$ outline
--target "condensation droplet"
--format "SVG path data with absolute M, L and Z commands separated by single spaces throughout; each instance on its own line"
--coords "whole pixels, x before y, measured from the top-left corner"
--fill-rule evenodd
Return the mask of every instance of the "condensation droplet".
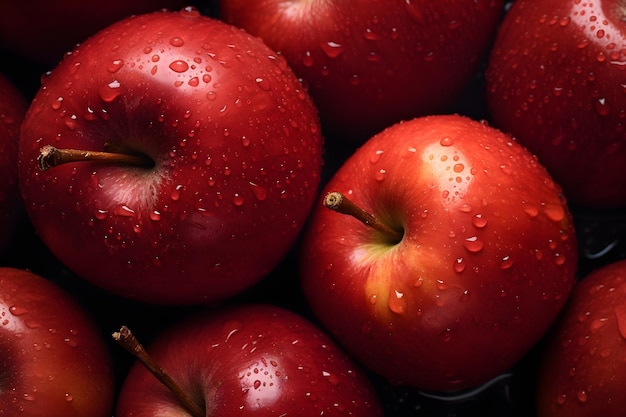
M 322 374 L 324 378 L 325 378 L 327 382 L 334 386 L 338 386 L 339 384 L 339 379 L 335 374 L 325 371 L 323 371 Z
M 614 313 L 616 320 L 619 332 L 622 338 L 626 339 L 626 305 L 621 304 L 614 307 Z
M 551 220 L 557 222 L 562 221 L 565 216 L 565 211 L 562 205 L 553 203 L 548 203 L 543 205 L 542 206 L 542 210 L 547 217 Z
M 453 268 L 455 272 L 460 273 L 464 271 L 466 267 L 466 265 L 465 261 L 461 256 L 454 261 Z
M 268 194 L 268 191 L 266 187 L 261 186 L 254 183 L 250 182 L 251 189 L 255 197 L 258 201 L 263 201 L 267 198 Z
M 255 79 L 255 81 L 259 87 L 265 91 L 270 91 L 271 89 L 271 85 L 269 81 L 269 80 L 266 79 L 261 77 L 259 77 Z
M 472 224 L 475 226 L 473 227 L 482 228 L 486 227 L 487 223 L 487 221 L 481 213 L 474 215 L 474 217 L 472 219 Z
M 239 207 L 243 205 L 245 200 L 243 196 L 237 193 L 235 193 L 233 197 L 232 201 L 235 206 Z
M 511 257 L 507 255 L 508 256 L 504 256 L 501 260 L 500 267 L 500 269 L 504 270 L 509 269 L 513 266 L 513 261 Z
M 183 46 L 185 42 L 183 41 L 185 40 L 180 37 L 173 37 L 170 39 L 170 43 L 172 46 L 179 47 Z
M 325 42 L 320 45 L 322 50 L 327 57 L 331 58 L 335 58 L 339 56 L 344 51 L 344 47 L 340 44 L 335 42 L 329 41 L 330 42 Z
M 388 306 L 391 311 L 397 314 L 403 314 L 406 310 L 407 305 L 407 301 L 405 297 L 403 292 L 396 290 L 391 290 L 388 299 Z
M 471 236 L 473 237 L 466 238 L 463 243 L 463 246 L 469 251 L 474 253 L 478 252 L 482 250 L 484 245 L 482 241 L 477 238 L 479 237 L 475 236 Z
M 440 145 L 443 146 L 449 146 L 453 145 L 454 141 L 452 138 L 448 137 L 443 137 L 445 138 L 440 139 Z
M 107 71 L 114 73 L 120 70 L 123 66 L 124 65 L 124 61 L 121 59 L 117 59 L 108 64 L 107 67 Z
M 188 70 L 189 69 L 189 65 L 186 61 L 182 60 L 175 60 L 169 64 L 169 68 L 173 71 L 178 73 L 182 73 Z

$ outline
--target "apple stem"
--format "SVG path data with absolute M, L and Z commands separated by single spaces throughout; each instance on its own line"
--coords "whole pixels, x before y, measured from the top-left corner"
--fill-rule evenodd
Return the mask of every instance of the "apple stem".
M 37 159 L 39 168 L 44 171 L 62 164 L 73 162 L 92 161 L 107 161 L 122 164 L 148 168 L 154 165 L 153 161 L 145 155 L 134 153 L 123 152 L 111 149 L 106 151 L 91 151 L 75 149 L 60 149 L 50 145 L 46 145 L 40 149 L 40 154 Z
M 139 341 L 127 326 L 122 326 L 119 331 L 112 334 L 113 339 L 121 346 L 135 357 L 162 383 L 173 393 L 183 407 L 194 417 L 206 417 L 205 411 L 193 401 L 191 397 L 165 372 L 147 352 Z
M 373 215 L 369 213 L 357 205 L 340 192 L 328 192 L 324 198 L 323 203 L 325 207 L 339 213 L 349 215 L 357 219 L 366 225 L 372 227 L 378 231 L 388 235 L 392 237 L 394 241 L 398 242 L 402 240 L 403 234 L 400 232 L 391 228 L 379 220 Z

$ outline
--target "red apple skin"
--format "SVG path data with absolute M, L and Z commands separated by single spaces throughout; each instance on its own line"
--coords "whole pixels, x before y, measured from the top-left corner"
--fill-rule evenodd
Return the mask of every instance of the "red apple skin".
M 393 123 L 416 116 L 445 111 L 454 101 L 476 72 L 488 50 L 504 10 L 502 0 L 452 0 L 442 1 L 412 0 L 303 1 L 265 0 L 250 2 L 246 0 L 220 0 L 220 15 L 223 20 L 236 25 L 259 37 L 285 57 L 296 74 L 304 80 L 318 108 L 326 135 L 336 141 L 359 144 Z
M 626 260 L 620 260 L 595 269 L 575 286 L 569 301 L 551 332 L 542 353 L 537 386 L 537 409 L 539 417 L 572 417 L 593 416 L 614 417 L 623 416 L 626 408 L 626 400 L 623 390 L 626 380 Z
M 17 225 L 24 216 L 24 212 L 18 184 L 18 172 L 17 168 L 19 132 L 28 104 L 25 97 L 13 82 L 3 74 L 0 73 L 0 176 L 1 180 L 0 185 L 0 251 L 6 250 L 15 234 Z
M 276 266 L 295 242 L 319 190 L 323 143 L 316 108 L 283 59 L 266 47 L 261 41 L 232 26 L 200 14 L 191 7 L 180 12 L 159 12 L 132 17 L 113 25 L 83 43 L 48 75 L 31 105 L 24 122 L 19 149 L 20 186 L 29 217 L 46 246 L 73 272 L 94 284 L 125 297 L 156 304 L 182 305 L 223 300 L 253 285 Z M 156 165 L 151 169 L 96 162 L 69 163 L 42 172 L 35 162 L 43 145 L 103 151 L 106 142 L 131 148 L 152 158 Z
M 111 355 L 103 337 L 88 311 L 60 287 L 41 276 L 25 270 L 3 267 L 0 271 L 0 372 L 0 399 L 3 415 L 31 417 L 110 417 L 114 406 L 115 384 Z
M 569 210 L 557 184 L 531 154 L 508 136 L 486 124 L 456 114 L 418 118 L 392 126 L 369 140 L 342 165 L 322 192 L 338 191 L 392 228 L 405 232 L 399 243 L 353 218 L 316 205 L 303 236 L 300 261 L 302 285 L 305 297 L 323 326 L 360 362 L 392 383 L 433 391 L 454 391 L 475 387 L 508 370 L 542 337 L 561 309 L 573 285 L 577 263 L 577 242 Z
M 72 50 L 77 44 L 105 27 L 131 15 L 152 12 L 165 8 L 177 11 L 189 4 L 185 0 L 108 0 L 106 4 L 77 0 L 3 0 L 0 4 L 0 47 L 7 49 L 35 63 L 52 68 L 62 59 L 64 54 Z
M 318 416 L 383 416 L 376 393 L 365 375 L 346 353 L 325 333 L 302 316 L 274 305 L 252 303 L 198 313 L 163 331 L 146 348 L 148 352 L 171 377 L 178 382 L 184 391 L 192 393 L 199 406 L 206 407 L 206 416 Z M 130 370 L 122 386 L 115 413 L 116 417 L 154 417 L 162 415 L 185 417 L 190 415 L 179 405 L 168 389 L 146 370 L 142 364 L 136 363 Z
M 570 204 L 595 209 L 626 208 L 626 163 L 625 121 L 626 113 L 626 95 L 624 91 L 624 68 L 626 64 L 626 13 L 623 2 L 607 0 L 576 1 L 572 0 L 552 0 L 538 1 L 516 0 L 501 25 L 486 68 L 487 98 L 491 123 L 495 126 L 513 135 L 534 153 L 563 188 Z

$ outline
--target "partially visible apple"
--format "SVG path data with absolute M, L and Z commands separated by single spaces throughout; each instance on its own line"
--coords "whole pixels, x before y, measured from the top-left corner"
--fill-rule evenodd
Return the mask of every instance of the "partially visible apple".
M 626 385 L 626 260 L 620 260 L 595 269 L 575 286 L 569 301 L 558 321 L 551 331 L 541 358 L 537 382 L 537 409 L 539 417 L 590 417 L 594 416 L 621 417 L 626 409 L 626 397 L 623 390 Z
M 176 391 L 155 377 L 142 362 L 137 362 L 131 368 L 122 386 L 115 413 L 115 417 L 198 416 L 352 416 L 366 417 L 383 415 L 377 395 L 366 376 L 345 352 L 325 333 L 303 317 L 283 308 L 267 304 L 244 304 L 216 310 L 196 312 L 158 334 L 146 349 L 150 360 L 146 363 L 158 366 L 157 375 L 166 375 L 165 381 L 174 384 Z M 114 336 L 122 340 L 127 339 L 131 333 L 125 327 Z M 187 398 L 181 402 L 174 392 Z M 138 352 L 137 345 L 131 345 L 133 351 Z
M 626 85 L 626 6 L 622 0 L 515 0 L 500 28 L 486 69 L 487 99 L 491 121 L 494 126 L 516 137 L 520 143 L 529 148 L 563 188 L 570 204 L 593 209 L 626 208 Z
M 52 68 L 62 59 L 64 54 L 71 51 L 77 44 L 105 27 L 131 15 L 152 12 L 165 8 L 172 10 L 179 10 L 189 4 L 186 0 L 109 0 L 105 3 L 77 0 L 3 0 L 0 4 L 0 49 L 6 49 L 36 63 Z
M 319 110 L 325 133 L 335 141 L 359 144 L 386 127 L 400 120 L 447 110 L 476 73 L 489 48 L 503 12 L 504 0 L 457 0 L 439 1 L 417 0 L 355 0 L 351 1 L 315 0 L 304 1 L 278 0 L 219 0 L 221 18 L 260 37 L 271 47 L 285 57 L 296 74 L 303 79 Z
M 0 414 L 10 416 L 37 417 L 110 417 L 114 406 L 115 384 L 112 359 L 107 345 L 89 312 L 72 296 L 60 287 L 41 276 L 25 270 L 0 267 L 0 405 Z
M 286 62 L 259 40 L 226 23 L 201 15 L 196 9 L 187 8 L 179 12 L 160 12 L 134 16 L 111 26 L 82 43 L 46 77 L 27 114 L 23 125 L 19 150 L 20 187 L 31 222 L 45 244 L 73 273 L 122 297 L 158 304 L 179 305 L 220 301 L 254 285 L 279 263 L 297 239 L 319 190 L 323 144 L 317 110 Z
M 24 212 L 18 185 L 18 143 L 21 124 L 24 118 L 28 105 L 26 98 L 12 81 L 0 72 L 0 176 L 1 180 L 0 185 L 0 251 L 4 251 L 8 246 L 15 233 L 17 225 L 24 216 Z
M 456 391 L 475 387 L 508 370 L 522 358 L 546 332 L 568 298 L 577 270 L 577 241 L 569 210 L 560 188 L 534 156 L 507 135 L 482 122 L 454 114 L 418 118 L 393 125 L 363 144 L 339 169 L 323 190 L 325 205 L 316 205 L 302 240 L 300 262 L 303 291 L 313 311 L 325 327 L 359 361 L 391 382 L 431 391 Z

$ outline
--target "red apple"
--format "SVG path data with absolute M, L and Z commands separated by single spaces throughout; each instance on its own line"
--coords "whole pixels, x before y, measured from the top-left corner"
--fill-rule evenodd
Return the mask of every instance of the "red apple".
M 626 408 L 626 398 L 623 392 L 626 381 L 626 260 L 620 260 L 595 269 L 575 286 L 570 299 L 558 321 L 550 333 L 542 354 L 538 375 L 537 394 L 537 409 L 539 417 L 572 417 L 593 416 L 614 417 L 623 416 Z
M 146 349 L 152 361 L 158 365 L 190 400 L 199 416 L 357 416 L 362 417 L 383 415 L 377 396 L 366 376 L 352 360 L 329 336 L 303 317 L 281 307 L 261 304 L 245 304 L 215 311 L 199 312 L 162 331 Z M 192 411 L 187 411 L 166 385 L 162 383 L 138 361 L 130 370 L 122 386 L 115 413 L 116 417 L 148 417 L 164 415 L 193 416 Z
M 28 271 L 14 268 L 0 268 L 0 365 L 0 392 L 1 414 L 9 416 L 40 417 L 110 417 L 114 405 L 115 385 L 112 362 L 108 346 L 88 311 L 63 289 L 41 276 Z
M 626 62 L 626 11 L 623 1 L 607 0 L 550 0 L 538 1 L 516 0 L 501 26 L 486 69 L 487 97 L 491 122 L 498 128 L 512 134 L 535 154 L 562 187 L 571 204 L 593 208 L 626 208 L 626 144 L 625 140 L 626 96 L 625 72 Z
M 0 73 L 0 177 L 2 181 L 0 185 L 0 251 L 4 251 L 8 246 L 16 231 L 16 226 L 23 217 L 23 208 L 19 190 L 17 166 L 18 154 L 18 144 L 20 128 L 28 106 L 26 99 L 16 85 L 4 75 Z
M 72 50 L 75 45 L 105 27 L 131 15 L 156 11 L 163 8 L 178 10 L 188 5 L 188 1 L 178 0 L 109 0 L 105 3 L 77 0 L 3 0 L 0 4 L 0 46 L 32 61 L 52 68 L 62 59 L 64 54 Z
M 444 110 L 450 106 L 475 74 L 490 45 L 503 11 L 503 0 L 463 0 L 441 1 L 414 0 L 302 1 L 268 0 L 251 2 L 247 0 L 220 0 L 220 18 L 258 36 L 285 57 L 297 75 L 304 80 L 319 110 L 325 133 L 339 140 L 361 142 L 388 126 L 400 120 Z
M 527 150 L 503 133 L 482 122 L 454 114 L 417 118 L 391 126 L 368 141 L 343 164 L 323 190 L 325 206 L 317 204 L 302 240 L 301 269 L 303 291 L 318 320 L 359 361 L 394 384 L 401 384 L 425 390 L 452 391 L 475 387 L 508 370 L 542 337 L 568 298 L 577 267 L 577 243 L 569 210 L 558 185 Z
M 181 305 L 223 300 L 253 285 L 274 268 L 290 249 L 303 226 L 319 188 L 323 144 L 315 106 L 285 62 L 259 40 L 226 23 L 202 15 L 192 7 L 179 12 L 159 12 L 132 17 L 115 24 L 88 39 L 46 77 L 24 120 L 19 150 L 20 188 L 33 226 L 47 246 L 70 270 L 87 280 L 120 296 L 157 304 Z

